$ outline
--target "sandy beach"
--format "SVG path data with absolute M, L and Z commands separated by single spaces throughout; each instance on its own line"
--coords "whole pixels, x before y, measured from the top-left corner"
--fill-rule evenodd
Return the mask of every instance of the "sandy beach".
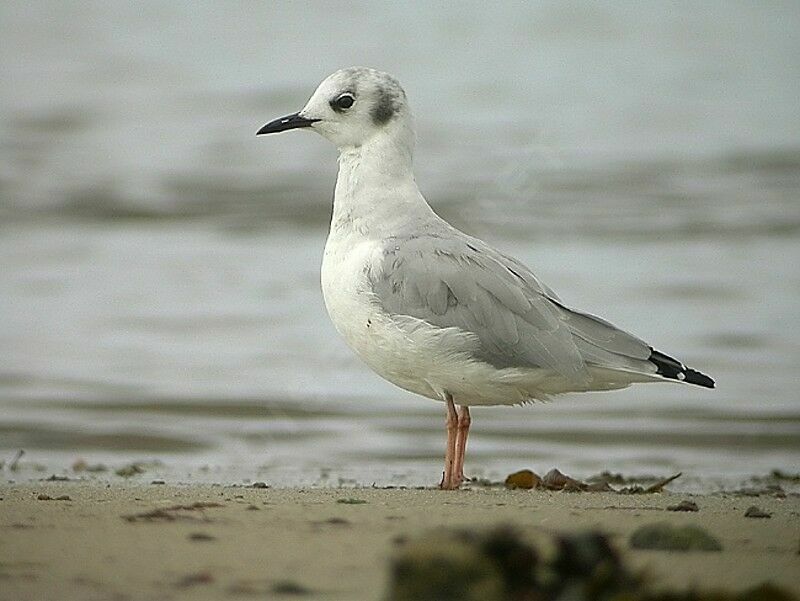
M 400 541 L 441 526 L 479 528 L 508 523 L 530 538 L 588 529 L 603 530 L 633 567 L 645 569 L 656 585 L 676 589 L 722 587 L 735 592 L 768 580 L 800 594 L 800 497 L 723 495 L 691 496 L 666 493 L 643 495 L 534 491 L 491 488 L 444 492 L 438 490 L 353 488 L 276 489 L 240 486 L 109 483 L 95 482 L 49 482 L 0 485 L 0 598 L 9 600 L 82 599 L 178 599 L 271 598 L 381 599 L 385 594 L 390 560 Z M 658 521 L 701 525 L 722 543 L 722 552 L 677 552 L 633 550 L 629 542 L 630 534 L 641 525 Z M 683 500 L 692 500 L 700 509 L 696 512 L 676 512 L 665 509 Z M 750 519 L 743 514 L 754 504 L 772 517 Z
M 80 2 L 44 1 L 0 3 L 0 115 L 0 601 L 283 600 L 581 601 L 575 574 L 611 573 L 615 588 L 603 601 L 786 601 L 786 597 L 753 597 L 752 587 L 771 582 L 800 599 L 800 269 L 800 75 L 798 2 L 570 2 L 454 3 L 252 2 Z M 647 368 L 645 347 L 569 312 L 594 314 L 715 380 L 714 390 L 681 382 L 559 397 L 522 406 L 477 406 L 470 386 L 438 386 L 472 407 L 465 490 L 438 491 L 446 444 L 445 405 L 391 384 L 368 367 L 379 363 L 413 380 L 398 357 L 352 352 L 329 315 L 331 292 L 348 308 L 364 289 L 326 276 L 327 302 L 320 285 L 338 175 L 353 146 L 367 161 L 342 170 L 337 216 L 358 193 L 357 229 L 388 252 L 384 257 L 341 249 L 343 275 L 369 273 L 384 311 L 469 331 L 465 339 L 485 366 L 547 368 L 573 376 L 585 365 Z M 257 137 L 264 123 L 302 109 L 324 76 L 355 64 L 389 71 L 401 85 L 343 85 L 320 103 L 318 131 L 356 123 L 340 165 L 333 145 L 311 131 Z M 449 335 L 408 355 L 439 364 L 462 383 L 476 365 L 454 368 Z M 494 256 L 430 222 L 411 181 L 441 219 L 502 253 Z M 531 490 L 504 488 L 507 476 L 529 468 L 543 477 Z M 439 576 L 449 595 L 401 594 L 404 583 L 426 585 Z M 505 564 L 485 549 L 505 532 L 502 558 L 531 560 Z M 559 487 L 544 481 L 555 468 L 575 479 Z M 349 117 L 332 106 L 346 92 L 354 97 Z M 381 133 L 393 141 L 376 153 L 364 153 Z M 492 284 L 518 272 L 516 260 L 536 274 Z M 438 569 L 463 550 L 458 570 Z M 380 340 L 371 316 L 366 334 L 360 340 Z M 522 398 L 513 389 L 495 399 L 506 404 Z M 713 598 L 687 595 L 714 589 L 731 592 Z M 429 580 L 412 570 L 420 565 L 435 573 Z

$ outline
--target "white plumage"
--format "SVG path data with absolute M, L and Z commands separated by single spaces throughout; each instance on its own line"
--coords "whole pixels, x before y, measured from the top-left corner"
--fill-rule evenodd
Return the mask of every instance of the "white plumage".
M 272 133 L 300 127 L 312 128 L 336 144 L 340 153 L 332 219 L 322 265 L 322 290 L 331 320 L 351 348 L 378 374 L 402 388 L 448 404 L 448 441 L 443 488 L 458 488 L 463 478 L 462 468 L 472 405 L 518 404 L 567 392 L 622 388 L 636 382 L 672 380 L 713 387 L 712 379 L 655 350 L 646 343 L 603 320 L 568 308 L 524 265 L 483 242 L 453 228 L 435 214 L 418 189 L 411 169 L 414 144 L 413 120 L 403 90 L 393 77 L 373 69 L 353 68 L 336 72 L 321 83 L 301 112 L 269 123 L 258 133 Z

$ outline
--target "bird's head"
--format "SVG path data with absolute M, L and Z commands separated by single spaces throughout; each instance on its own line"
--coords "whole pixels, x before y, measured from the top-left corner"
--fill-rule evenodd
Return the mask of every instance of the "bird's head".
M 273 133 L 299 128 L 311 128 L 342 149 L 361 146 L 380 133 L 398 133 L 411 134 L 411 114 L 406 101 L 405 93 L 399 83 L 389 74 L 369 68 L 354 67 L 337 71 L 325 79 L 300 111 L 267 123 L 258 131 L 257 135 Z

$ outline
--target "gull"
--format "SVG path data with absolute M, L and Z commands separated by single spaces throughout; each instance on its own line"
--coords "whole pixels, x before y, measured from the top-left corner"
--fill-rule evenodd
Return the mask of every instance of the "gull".
M 713 388 L 715 381 L 602 319 L 567 306 L 521 262 L 448 224 L 433 211 L 419 190 L 411 168 L 415 137 L 412 115 L 404 90 L 393 76 L 374 69 L 357 67 L 337 71 L 324 80 L 300 111 L 265 124 L 256 135 L 299 129 L 313 130 L 335 144 L 339 153 L 332 217 L 321 268 L 321 284 L 326 307 L 333 324 L 350 347 L 377 374 L 400 388 L 445 403 L 447 439 L 441 489 L 458 489 L 465 480 L 463 468 L 471 417 L 469 407 L 523 404 L 565 393 L 622 389 L 634 383 L 672 381 Z

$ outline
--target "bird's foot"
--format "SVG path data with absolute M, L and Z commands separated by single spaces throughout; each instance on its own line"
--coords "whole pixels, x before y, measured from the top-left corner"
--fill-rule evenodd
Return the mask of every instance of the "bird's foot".
M 438 487 L 442 490 L 455 490 L 459 488 L 461 483 L 461 480 L 450 477 L 447 472 L 443 472 L 442 480 L 440 482 Z
M 448 478 L 448 474 L 444 471 L 443 474 L 442 479 L 439 484 L 439 488 L 442 490 L 456 490 L 460 488 L 463 483 L 471 481 L 470 479 L 465 477 L 462 472 L 459 476 L 452 476 Z

